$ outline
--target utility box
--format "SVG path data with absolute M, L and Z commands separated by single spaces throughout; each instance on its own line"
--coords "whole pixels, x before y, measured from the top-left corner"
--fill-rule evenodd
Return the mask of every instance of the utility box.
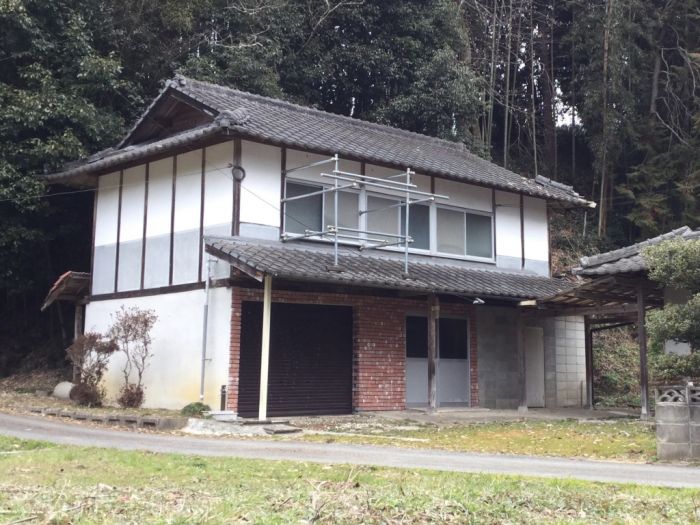
M 655 387 L 655 400 L 657 451 L 658 458 L 662 460 L 695 460 L 700 459 L 700 386 L 695 386 L 692 382 L 685 385 L 668 385 Z

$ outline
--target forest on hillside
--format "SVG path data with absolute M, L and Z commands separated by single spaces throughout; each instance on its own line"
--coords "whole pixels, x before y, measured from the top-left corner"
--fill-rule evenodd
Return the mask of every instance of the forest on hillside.
M 36 175 L 58 170 L 63 164 L 115 144 L 168 79 L 178 73 L 335 112 L 465 143 L 473 151 L 527 177 L 542 175 L 567 184 L 599 204 L 595 211 L 559 219 L 554 242 L 564 250 L 561 260 L 570 262 L 580 251 L 622 245 L 684 225 L 695 227 L 700 223 L 700 115 L 697 84 L 700 79 L 700 1 L 689 0 L 0 0 L 0 317 L 0 375 L 14 367 L 30 352 L 59 362 L 70 335 L 70 311 L 57 308 L 39 315 L 38 307 L 52 281 L 64 270 L 89 268 L 91 192 L 44 185 Z

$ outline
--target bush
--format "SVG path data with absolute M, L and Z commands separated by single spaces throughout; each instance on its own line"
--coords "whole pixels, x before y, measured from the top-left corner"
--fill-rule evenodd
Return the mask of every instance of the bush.
M 596 405 L 603 406 L 639 406 L 639 359 L 638 346 L 630 328 L 618 328 L 596 332 L 593 339 L 594 392 Z
M 138 385 L 129 383 L 121 388 L 120 395 L 117 399 L 119 405 L 124 408 L 138 408 L 143 404 L 144 398 L 144 392 L 142 387 Z
M 205 412 L 211 411 L 211 408 L 207 405 L 203 403 L 199 402 L 195 402 L 189 404 L 182 408 L 181 412 L 183 416 L 196 417 L 201 417 L 204 411 Z
M 649 367 L 651 380 L 656 383 L 674 383 L 678 382 L 682 383 L 688 380 L 694 380 L 696 381 L 700 379 L 700 353 L 695 352 L 688 355 L 667 354 L 663 353 L 657 354 L 653 354 L 649 356 Z
M 70 398 L 83 406 L 101 406 L 104 396 L 104 392 L 100 385 L 101 380 L 110 358 L 117 348 L 113 340 L 104 338 L 100 333 L 87 333 L 77 338 L 67 350 L 67 357 L 78 371 L 79 382 L 71 389 Z
M 81 382 L 74 385 L 69 394 L 70 399 L 82 406 L 93 407 L 101 407 L 104 396 L 104 391 L 97 385 Z

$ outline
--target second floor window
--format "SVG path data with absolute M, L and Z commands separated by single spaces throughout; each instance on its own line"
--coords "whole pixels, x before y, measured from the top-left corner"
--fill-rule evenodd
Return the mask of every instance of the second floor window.
M 413 241 L 410 245 L 410 249 L 432 254 L 493 261 L 493 227 L 492 214 L 433 204 L 420 203 L 411 205 L 409 215 L 409 233 Z M 390 244 L 400 240 L 395 236 L 404 234 L 406 208 L 400 205 L 400 200 L 387 195 L 380 195 L 365 191 L 344 191 L 338 192 L 338 226 L 345 228 L 372 232 L 371 237 L 385 240 Z M 284 208 L 284 233 L 305 235 L 307 231 L 321 232 L 333 225 L 335 220 L 333 192 L 329 192 L 287 202 Z M 314 193 L 325 189 L 322 185 L 287 179 L 286 184 L 286 198 Z M 360 210 L 368 211 L 361 215 Z

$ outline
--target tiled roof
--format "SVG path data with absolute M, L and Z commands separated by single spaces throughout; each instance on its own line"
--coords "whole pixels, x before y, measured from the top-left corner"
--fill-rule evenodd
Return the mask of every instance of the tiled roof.
M 224 260 L 245 273 L 260 279 L 264 273 L 283 280 L 332 284 L 427 293 L 440 293 L 508 299 L 531 299 L 551 296 L 571 286 L 568 282 L 530 274 L 481 269 L 466 266 L 456 261 L 452 263 L 411 259 L 409 266 L 409 278 L 404 277 L 403 259 L 392 254 L 375 254 L 360 253 L 353 249 L 343 248 L 339 258 L 339 271 L 333 269 L 333 252 L 329 247 L 273 242 L 264 242 L 236 237 L 229 238 L 207 237 L 205 241 L 208 252 Z
M 330 113 L 183 77 L 178 77 L 167 83 L 165 90 L 149 109 L 153 108 L 158 100 L 172 90 L 183 94 L 213 111 L 218 116 L 217 123 L 245 137 L 316 152 L 390 165 L 403 169 L 409 167 L 420 173 L 498 188 L 561 202 L 576 206 L 590 205 L 570 187 L 542 177 L 531 179 L 512 172 L 469 152 L 464 145 L 395 128 Z M 114 160 L 148 113 L 148 110 L 121 144 L 100 161 L 104 164 Z M 80 168 L 71 168 L 53 178 L 66 177 Z M 139 148 L 137 144 L 126 148 Z
M 647 246 L 658 244 L 664 241 L 676 238 L 687 239 L 700 239 L 700 230 L 694 231 L 686 225 L 675 230 L 641 242 L 622 248 L 596 255 L 580 258 L 580 267 L 572 269 L 575 275 L 591 276 L 646 271 L 646 262 L 641 252 Z

